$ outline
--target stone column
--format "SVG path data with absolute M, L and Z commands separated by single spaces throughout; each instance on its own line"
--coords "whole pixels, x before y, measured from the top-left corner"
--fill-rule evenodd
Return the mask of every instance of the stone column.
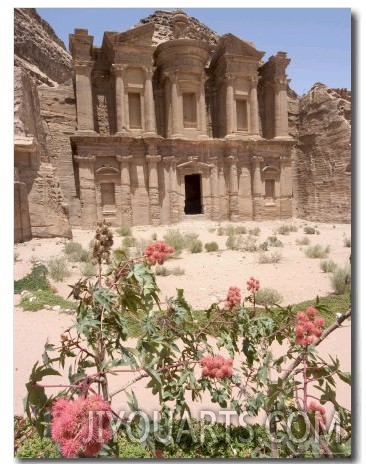
M 176 156 L 168 156 L 163 158 L 163 160 L 166 165 L 166 167 L 169 171 L 169 188 L 168 186 L 170 205 L 170 223 L 174 224 L 179 222 L 179 204 L 177 180 L 176 167 Z
M 78 132 L 86 132 L 95 133 L 94 128 L 93 99 L 92 93 L 91 74 L 94 63 L 93 61 L 89 61 L 85 62 L 81 62 L 74 65 L 75 75 L 76 98 L 77 118 L 77 122 Z
M 171 124 L 172 130 L 171 137 L 175 138 L 176 137 L 182 137 L 183 131 L 183 119 L 181 106 L 182 106 L 179 96 L 178 91 L 178 71 L 173 73 L 169 73 L 168 76 L 171 82 L 171 117 L 172 119 Z
M 160 225 L 160 212 L 159 195 L 158 172 L 158 168 L 157 164 L 161 161 L 161 156 L 157 154 L 157 147 L 154 145 L 148 147 L 148 153 L 149 153 L 146 157 L 148 165 L 148 171 L 149 193 L 149 220 L 151 225 Z
M 149 68 L 144 68 L 145 76 L 145 91 L 144 95 L 145 113 L 145 125 L 144 132 L 150 134 L 156 134 L 156 124 L 155 109 L 153 93 L 152 79 L 153 73 L 153 69 Z
M 124 80 L 126 69 L 125 67 L 119 64 L 113 64 L 112 67 L 115 77 L 116 106 L 116 119 L 117 135 L 127 132 L 126 116 L 125 99 L 125 95 Z
M 231 155 L 227 157 L 227 162 L 229 165 L 230 172 L 229 170 L 229 217 L 230 221 L 237 222 L 239 218 L 238 190 L 237 165 L 237 156 L 234 150 Z
M 132 213 L 130 183 L 130 179 L 129 164 L 133 156 L 127 155 L 117 155 L 116 159 L 120 162 L 121 180 L 121 211 L 122 225 L 132 226 Z
M 81 220 L 82 228 L 86 229 L 95 227 L 97 219 L 96 190 L 95 185 L 94 168 L 95 156 L 89 155 L 82 156 L 75 156 L 75 160 L 77 161 L 79 169 L 79 186 L 80 194 L 81 216 Z
M 230 74 L 225 74 L 226 86 L 226 135 L 231 135 L 234 131 L 234 90 L 233 86 L 234 82 L 234 75 Z
M 258 78 L 253 76 L 251 79 L 250 100 L 250 134 L 252 135 L 259 136 L 259 116 L 258 103 L 257 88 Z
M 274 84 L 274 137 L 288 137 L 288 110 L 287 99 L 286 78 L 276 78 Z
M 206 112 L 205 91 L 205 75 L 204 71 L 201 75 L 200 83 L 199 98 L 199 117 L 200 119 L 199 124 L 199 128 L 201 131 L 201 137 L 203 138 L 207 138 L 207 121 Z
M 259 156 L 252 156 L 251 161 L 252 159 L 252 185 L 253 207 L 253 219 L 256 220 L 261 219 L 262 200 L 263 194 L 263 190 L 261 178 L 261 163 L 263 160 L 263 158 Z
M 288 156 L 281 156 L 280 159 L 280 215 L 282 219 L 292 217 L 292 179 L 291 158 Z
M 213 167 L 211 171 L 211 177 L 210 175 L 211 183 L 211 220 L 216 220 L 216 221 L 220 219 L 219 214 L 219 200 L 218 195 L 219 197 L 218 180 L 218 157 L 214 157 L 210 159 L 211 164 L 212 162 Z

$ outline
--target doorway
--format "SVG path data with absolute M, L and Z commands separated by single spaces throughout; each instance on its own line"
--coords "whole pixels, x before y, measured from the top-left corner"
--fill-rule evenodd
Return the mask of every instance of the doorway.
M 191 175 L 185 175 L 185 203 L 184 214 L 202 214 L 202 206 L 201 183 L 201 174 L 193 174 Z

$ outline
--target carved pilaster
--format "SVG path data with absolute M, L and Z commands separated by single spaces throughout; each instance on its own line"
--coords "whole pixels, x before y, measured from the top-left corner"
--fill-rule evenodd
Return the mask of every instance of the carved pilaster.
M 230 155 L 226 159 L 229 166 L 229 217 L 231 221 L 237 221 L 239 217 L 238 191 L 237 163 L 237 157 L 235 151 Z
M 153 94 L 152 78 L 154 70 L 153 68 L 148 68 L 144 68 L 145 78 L 145 93 L 144 97 L 145 109 L 145 132 L 149 134 L 156 134 L 156 125 L 155 108 Z
M 92 228 L 95 226 L 97 219 L 96 192 L 94 171 L 95 155 L 84 153 L 74 157 L 74 158 L 78 165 L 79 173 L 79 188 L 80 194 L 81 216 L 81 223 L 83 228 Z
M 179 205 L 178 190 L 177 179 L 176 166 L 177 160 L 175 156 L 167 156 L 162 159 L 166 166 L 166 168 L 169 172 L 169 184 L 168 189 L 170 205 L 170 223 L 179 223 Z
M 116 117 L 117 135 L 127 134 L 126 111 L 127 111 L 125 103 L 125 76 L 127 68 L 120 64 L 113 64 L 112 69 L 115 76 L 116 107 Z
M 210 161 L 213 167 L 212 167 L 210 179 L 211 181 L 211 220 L 220 220 L 219 209 L 219 195 L 218 172 L 218 157 L 214 157 L 210 158 Z
M 157 154 L 156 146 L 149 146 L 149 153 L 146 158 L 148 165 L 149 192 L 149 210 L 150 224 L 155 225 L 160 225 L 160 212 L 159 195 L 158 172 L 158 164 L 161 160 L 161 156 Z
M 132 213 L 131 198 L 131 194 L 130 173 L 129 166 L 132 156 L 127 154 L 123 155 L 117 155 L 116 158 L 120 164 L 121 178 L 121 213 L 122 225 L 132 226 Z
M 257 90 L 258 78 L 253 76 L 251 79 L 250 100 L 250 134 L 253 135 L 258 136 L 259 134 L 259 119 L 258 101 Z
M 75 76 L 76 97 L 77 119 L 77 128 L 78 132 L 95 133 L 94 128 L 93 99 L 92 94 L 91 74 L 94 64 L 93 60 L 84 62 L 80 61 L 74 64 Z
M 275 77 L 274 80 L 274 137 L 288 137 L 288 116 L 287 93 L 287 81 L 285 77 Z
M 264 159 L 260 156 L 251 156 L 252 166 L 252 184 L 253 206 L 253 219 L 257 220 L 261 218 L 261 213 L 263 198 L 261 175 L 261 164 Z
M 231 135 L 234 131 L 234 112 L 233 114 L 234 108 L 234 81 L 235 77 L 233 74 L 227 73 L 225 74 L 226 90 L 226 135 Z
M 169 79 L 171 87 L 171 125 L 172 131 L 171 136 L 172 138 L 183 137 L 183 125 L 182 104 L 181 100 L 179 96 L 178 83 L 178 71 L 175 72 L 167 73 L 166 76 Z

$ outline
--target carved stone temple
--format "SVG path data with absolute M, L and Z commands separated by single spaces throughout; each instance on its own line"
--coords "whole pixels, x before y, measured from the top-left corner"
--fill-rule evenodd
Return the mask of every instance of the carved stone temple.
M 76 29 L 70 36 L 70 50 L 73 59 L 77 130 L 70 136 L 77 196 L 80 200 L 80 227 L 93 228 L 98 220 L 105 218 L 114 225 L 173 224 L 197 214 L 204 219 L 233 221 L 283 219 L 293 217 L 292 152 L 295 142 L 289 135 L 287 97 L 288 82 L 286 68 L 290 61 L 282 50 L 263 64 L 264 52 L 257 50 L 254 45 L 230 34 L 222 35 L 215 44 L 188 36 L 188 17 L 178 9 L 171 17 L 173 37 L 167 37 L 157 45 L 153 43 L 154 23 L 147 22 L 121 33 L 105 32 L 101 48 L 93 47 L 93 38 L 86 29 Z

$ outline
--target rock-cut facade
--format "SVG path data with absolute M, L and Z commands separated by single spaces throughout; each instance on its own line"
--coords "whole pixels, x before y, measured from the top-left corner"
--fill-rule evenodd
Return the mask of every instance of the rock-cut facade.
M 73 61 L 77 129 L 70 136 L 76 192 L 80 205 L 79 226 L 89 229 L 104 218 L 114 226 L 174 224 L 191 217 L 217 221 L 235 221 L 285 219 L 293 216 L 292 155 L 295 142 L 289 135 L 287 97 L 288 82 L 286 69 L 290 61 L 282 50 L 263 63 L 264 52 L 257 50 L 254 45 L 231 34 L 221 36 L 213 43 L 208 38 L 190 38 L 188 18 L 182 10 L 170 15 L 172 36 L 154 43 L 155 24 L 148 21 L 124 32 L 105 32 L 101 47 L 95 47 L 87 29 L 76 29 L 70 36 L 70 49 Z

